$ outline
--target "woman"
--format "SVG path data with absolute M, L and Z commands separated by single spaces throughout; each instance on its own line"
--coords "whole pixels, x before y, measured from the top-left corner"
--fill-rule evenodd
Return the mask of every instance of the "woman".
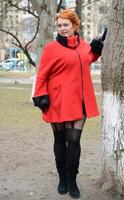
M 103 43 L 102 39 L 94 39 L 90 45 L 81 38 L 80 38 L 78 33 L 80 22 L 75 12 L 69 9 L 61 11 L 57 16 L 56 21 L 58 34 L 55 41 L 53 41 L 45 45 L 41 58 L 40 65 L 36 80 L 35 91 L 33 99 L 34 105 L 38 107 L 42 110 L 43 114 L 43 119 L 47 122 L 51 123 L 54 135 L 54 150 L 56 165 L 57 170 L 60 178 L 58 186 L 58 192 L 63 195 L 69 191 L 70 196 L 74 198 L 80 198 L 80 192 L 76 182 L 76 177 L 78 172 L 81 148 L 80 143 L 81 134 L 86 118 L 93 117 L 99 115 L 99 113 L 94 93 L 93 86 L 90 74 L 90 64 L 98 59 L 102 51 Z

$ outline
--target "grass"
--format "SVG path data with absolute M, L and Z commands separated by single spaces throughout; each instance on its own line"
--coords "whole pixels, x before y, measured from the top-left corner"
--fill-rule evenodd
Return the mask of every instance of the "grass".
M 0 72 L 0 77 L 9 78 L 22 78 L 23 77 L 28 78 L 34 75 L 35 74 L 35 70 L 34 69 L 30 72 L 15 72 L 7 71 L 9 72 L 1 71 Z M 100 80 L 101 79 L 101 75 L 99 74 L 95 74 L 91 73 L 92 79 L 95 80 Z
M 17 84 L 7 84 L 1 83 L 0 86 L 0 127 L 6 127 L 18 125 L 21 126 L 29 127 L 33 126 L 33 127 L 37 126 L 40 122 L 40 118 L 41 113 L 39 109 L 36 109 L 30 101 L 29 102 L 31 93 L 32 85 L 15 83 Z M 100 117 L 94 117 L 96 118 L 87 119 L 86 124 L 85 122 L 84 133 L 89 133 L 84 136 L 88 141 L 92 138 L 98 138 L 100 134 Z M 13 77 L 18 78 L 22 77 L 26 77 L 26 78 L 30 77 L 35 74 L 30 72 L 26 73 L 0 72 L 0 77 L 12 78 Z M 94 86 L 96 92 L 100 92 L 101 90 L 100 84 L 95 84 Z M 100 109 L 101 100 L 100 95 L 97 95 L 97 101 Z M 101 76 L 97 75 L 94 75 L 93 77 L 97 79 L 97 78 Z
M 24 89 L 24 90 L 28 88 L 31 90 L 31 84 L 21 84 L 17 82 L 13 83 L 15 84 L 11 83 L 0 83 L 0 88 L 5 89 L 3 88 L 8 89 L 15 89 L 13 88 L 18 89 Z
M 5 87 L 0 87 L 0 109 L 1 116 L 0 117 L 0 127 L 5 127 L 15 125 L 19 125 L 24 126 L 28 125 L 29 126 L 35 124 L 39 119 L 39 117 L 37 111 L 34 107 L 32 103 L 29 102 L 30 97 L 31 93 L 31 85 L 29 88 L 29 85 L 26 89 L 26 87 L 19 90 L 18 87 L 14 87 L 14 89 L 13 90 L 11 86 L 10 89 Z
M 0 83 L 0 106 L 0 127 L 6 128 L 4 127 L 19 126 L 17 125 L 24 127 L 37 127 L 40 122 L 40 110 L 35 108 L 33 105 L 33 103 L 29 102 L 30 97 L 31 93 L 31 85 L 23 85 L 23 86 L 18 84 L 18 85 L 12 85 L 1 84 L 5 86 L 3 86 L 2 87 Z M 100 129 L 100 117 L 96 117 L 87 120 L 84 128 L 84 132 L 89 134 L 85 136 L 87 140 L 89 140 L 94 137 L 94 138 L 98 138 L 99 137 Z M 100 108 L 100 96 L 97 96 L 97 98 L 99 106 Z
M 101 75 L 99 74 L 91 74 L 93 80 L 100 80 L 101 79 Z
M 94 138 L 95 139 L 99 138 L 101 130 L 101 117 L 100 116 L 96 117 L 87 119 L 84 127 L 84 133 L 87 133 L 84 135 L 85 139 L 89 140 Z M 96 95 L 98 105 L 99 109 L 100 112 L 101 109 L 101 99 L 100 95 Z
M 34 71 L 28 72 L 15 72 L 7 71 L 9 72 L 1 71 L 0 72 L 0 77 L 7 78 L 28 78 L 32 77 L 35 73 Z

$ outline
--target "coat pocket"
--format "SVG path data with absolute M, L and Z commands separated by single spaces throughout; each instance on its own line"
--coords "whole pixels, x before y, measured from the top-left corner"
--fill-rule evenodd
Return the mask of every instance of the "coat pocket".
M 61 99 L 62 95 L 62 89 L 60 84 L 58 85 L 57 85 L 52 88 L 51 89 L 49 92 L 51 104 L 51 106 L 53 106 L 55 110 L 59 109 L 60 110 L 62 98 Z

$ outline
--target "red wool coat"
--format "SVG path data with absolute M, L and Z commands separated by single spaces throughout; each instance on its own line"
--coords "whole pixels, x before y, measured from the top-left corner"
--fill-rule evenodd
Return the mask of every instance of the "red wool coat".
M 46 95 L 48 94 L 50 98 L 50 106 L 48 110 L 43 115 L 43 119 L 47 122 L 58 122 L 78 120 L 83 118 L 82 103 L 83 101 L 84 103 L 87 117 L 90 118 L 99 115 L 99 113 L 97 105 L 90 73 L 90 64 L 96 60 L 99 56 L 91 51 L 91 46 L 86 42 L 82 39 L 80 39 L 80 44 L 75 48 L 69 48 L 62 45 L 57 41 L 53 41 L 47 44 L 44 48 L 40 61 L 40 65 L 36 79 L 35 90 L 34 97 L 39 96 Z M 69 43 L 73 45 L 74 41 L 70 39 Z

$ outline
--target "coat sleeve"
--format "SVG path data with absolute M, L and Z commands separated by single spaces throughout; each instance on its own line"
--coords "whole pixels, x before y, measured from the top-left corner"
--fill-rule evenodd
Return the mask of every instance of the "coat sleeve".
M 94 61 L 98 61 L 97 60 L 100 56 L 100 54 L 96 53 L 93 52 L 91 46 L 90 47 L 90 55 L 91 63 L 96 62 Z
M 94 53 L 92 50 L 91 45 L 87 42 L 83 40 L 81 41 L 85 42 L 86 47 L 87 46 L 89 58 L 90 60 L 90 64 L 96 61 L 97 61 L 97 59 L 101 56 L 97 53 Z
M 47 86 L 50 72 L 53 66 L 55 61 L 54 58 L 52 58 L 51 48 L 49 47 L 44 47 L 40 60 L 40 63 L 38 71 L 36 78 L 35 87 L 34 95 L 32 96 L 36 97 L 37 96 L 48 95 L 48 93 Z

